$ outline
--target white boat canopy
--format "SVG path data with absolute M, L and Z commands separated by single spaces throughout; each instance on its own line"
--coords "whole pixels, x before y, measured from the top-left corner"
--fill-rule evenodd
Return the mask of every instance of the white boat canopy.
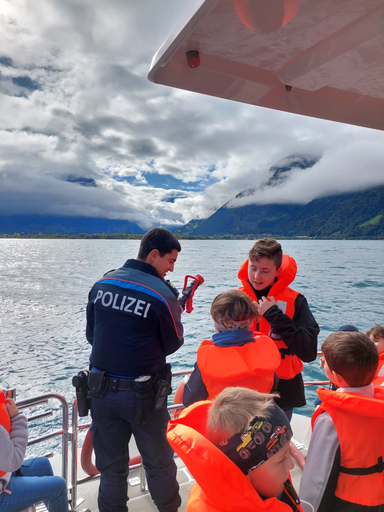
M 174 32 L 154 56 L 148 78 L 152 82 L 263 107 L 377 129 L 384 130 L 384 0 L 205 0 L 183 28 Z

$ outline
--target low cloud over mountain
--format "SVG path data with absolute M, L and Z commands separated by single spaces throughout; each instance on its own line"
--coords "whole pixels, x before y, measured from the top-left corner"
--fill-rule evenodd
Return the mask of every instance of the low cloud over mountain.
M 146 78 L 152 57 L 183 15 L 199 2 L 166 0 L 155 8 L 152 0 L 136 2 L 85 0 L 79 3 L 59 0 L 42 0 L 38 2 L 4 2 L 0 18 L 0 215 L 40 215 L 79 216 L 131 221 L 146 229 L 156 224 L 180 226 L 192 219 L 204 219 L 230 200 L 232 206 L 255 203 L 294 202 L 306 203 L 317 197 L 340 192 L 353 192 L 384 183 L 384 146 L 382 132 L 313 119 L 225 101 L 152 84 Z M 278 161 L 282 166 L 287 155 L 301 155 L 317 161 L 308 169 L 302 170 L 299 160 L 290 160 L 285 163 L 294 165 L 287 180 L 281 167 L 274 182 L 270 182 L 270 168 Z M 250 189 L 254 192 L 233 199 L 237 194 Z

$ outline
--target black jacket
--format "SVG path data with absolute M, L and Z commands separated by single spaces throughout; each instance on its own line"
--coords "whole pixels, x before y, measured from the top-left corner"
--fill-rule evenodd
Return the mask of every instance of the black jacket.
M 320 329 L 309 308 L 306 298 L 300 293 L 296 298 L 294 305 L 295 311 L 292 319 L 282 312 L 276 305 L 267 310 L 263 315 L 275 332 L 279 334 L 292 353 L 298 356 L 302 361 L 307 362 L 313 361 L 316 357 L 317 351 L 317 339 Z M 280 398 L 275 400 L 280 407 L 287 409 L 304 406 L 306 404 L 302 373 L 289 380 L 280 379 L 276 391 L 280 394 Z M 267 289 L 258 291 L 254 289 L 256 299 L 259 300 L 263 296 L 267 296 L 270 288 L 269 286 Z
M 164 367 L 166 356 L 175 352 L 183 343 L 183 328 L 181 322 L 181 310 L 174 289 L 161 278 L 152 266 L 144 262 L 132 259 L 127 261 L 123 267 L 105 274 L 91 289 L 87 308 L 87 317 L 86 338 L 92 346 L 91 365 L 99 370 L 104 370 L 111 374 L 129 377 L 136 377 L 155 373 Z

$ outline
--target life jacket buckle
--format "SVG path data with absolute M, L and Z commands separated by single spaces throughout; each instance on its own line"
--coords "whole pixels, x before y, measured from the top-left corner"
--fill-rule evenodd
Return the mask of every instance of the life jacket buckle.
M 279 348 L 278 351 L 279 351 L 281 355 L 281 359 L 284 360 L 286 355 L 291 355 L 291 352 L 289 348 Z

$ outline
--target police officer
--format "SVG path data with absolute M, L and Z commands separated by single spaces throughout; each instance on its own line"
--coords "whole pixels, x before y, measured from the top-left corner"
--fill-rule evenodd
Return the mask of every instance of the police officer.
M 137 258 L 128 260 L 123 266 L 104 275 L 91 289 L 88 302 L 86 336 L 92 347 L 90 360 L 92 368 L 90 385 L 92 394 L 91 410 L 92 422 L 91 431 L 97 466 L 101 474 L 98 501 L 99 512 L 127 512 L 127 484 L 129 455 L 128 442 L 133 434 L 142 459 L 151 496 L 160 512 L 175 512 L 181 504 L 173 454 L 165 435 L 169 415 L 166 407 L 154 411 L 151 388 L 147 394 L 144 386 L 153 382 L 153 377 L 164 370 L 167 356 L 179 349 L 183 343 L 183 328 L 181 322 L 181 309 L 177 300 L 177 292 L 164 278 L 168 271 L 172 272 L 181 246 L 173 234 L 162 228 L 154 228 L 145 234 L 141 241 Z

